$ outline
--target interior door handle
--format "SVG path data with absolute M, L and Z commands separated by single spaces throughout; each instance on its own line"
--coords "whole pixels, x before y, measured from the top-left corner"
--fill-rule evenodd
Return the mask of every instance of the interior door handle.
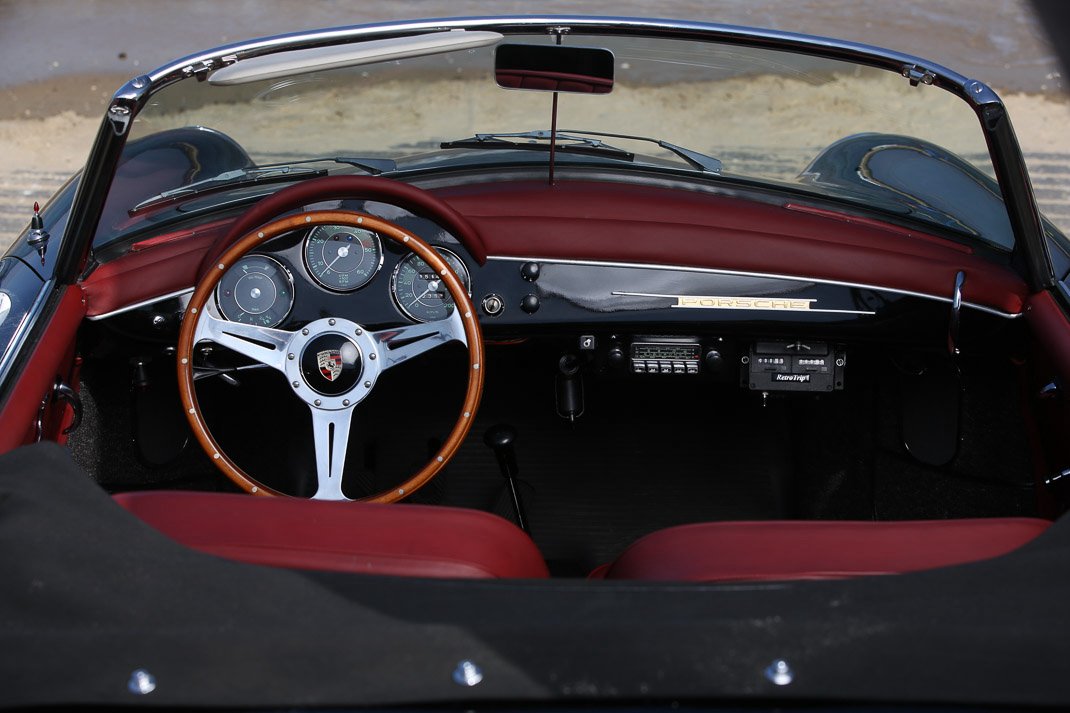
M 83 413 L 83 407 L 80 397 L 74 389 L 61 380 L 57 379 L 53 390 L 54 398 L 58 400 L 64 400 L 70 404 L 73 414 L 73 418 L 71 424 L 63 430 L 63 435 L 68 435 L 79 427 L 82 421 Z
M 57 378 L 52 390 L 43 398 L 39 409 L 35 426 L 36 436 L 35 441 L 40 442 L 44 437 L 44 418 L 50 402 L 62 400 L 67 402 L 71 407 L 73 414 L 72 424 L 63 430 L 63 435 L 68 435 L 80 426 L 83 415 L 83 407 L 79 395 L 67 384 L 61 379 Z

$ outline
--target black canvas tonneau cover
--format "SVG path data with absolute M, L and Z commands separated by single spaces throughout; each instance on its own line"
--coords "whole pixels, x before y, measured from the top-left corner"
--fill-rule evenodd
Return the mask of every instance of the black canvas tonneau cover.
M 994 561 L 917 574 L 835 581 L 710 586 L 555 580 L 540 582 L 429 581 L 297 572 L 233 563 L 194 552 L 168 540 L 122 510 L 55 445 L 23 448 L 0 458 L 0 704 L 6 707 L 59 704 L 294 707 L 554 702 L 781 701 L 1068 705 L 1070 701 L 1070 621 L 1070 526 L 1063 520 L 1022 550 Z M 774 658 L 789 661 L 796 675 L 791 685 L 776 687 L 762 673 Z M 451 675 L 461 660 L 477 662 L 485 677 L 474 688 L 457 685 Z M 137 668 L 152 672 L 157 688 L 143 697 L 128 691 L 128 679 Z

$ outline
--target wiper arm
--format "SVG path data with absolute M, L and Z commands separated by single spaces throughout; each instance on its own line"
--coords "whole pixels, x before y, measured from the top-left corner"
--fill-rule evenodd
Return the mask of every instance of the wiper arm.
M 224 189 L 230 189 L 277 182 L 295 181 L 328 175 L 328 169 L 301 167 L 302 164 L 330 162 L 352 165 L 374 175 L 395 170 L 395 161 L 388 159 L 334 157 L 310 159 L 236 169 L 162 192 L 139 203 L 129 210 L 129 215 L 133 216 L 145 210 L 161 206 L 189 197 Z
M 347 164 L 359 168 L 372 175 L 392 172 L 396 170 L 396 162 L 392 159 L 380 158 L 336 156 L 337 157 L 315 158 L 269 164 L 265 164 L 258 167 L 264 169 L 289 167 L 307 164 L 331 162 Z
M 440 149 L 457 148 L 501 149 L 545 151 L 549 150 L 549 145 L 545 144 L 508 140 L 514 139 L 550 140 L 550 130 L 535 130 L 526 132 L 504 133 L 479 133 L 470 138 L 440 143 Z M 634 153 L 609 145 L 599 140 L 581 136 L 574 136 L 558 131 L 556 150 L 560 152 L 593 155 L 627 161 L 634 161 Z
M 659 139 L 647 137 L 601 132 L 578 130 L 563 130 L 568 133 L 589 136 L 599 136 L 649 142 L 656 144 L 681 158 L 692 166 L 705 172 L 718 174 L 722 172 L 722 161 L 714 157 Z
M 627 156 L 627 160 L 634 160 L 634 154 L 606 144 L 599 139 L 589 138 L 595 136 L 641 141 L 653 143 L 676 155 L 693 167 L 707 173 L 720 174 L 722 170 L 722 162 L 717 158 L 658 139 L 640 136 L 581 130 L 564 129 L 557 132 L 557 140 L 572 142 L 557 145 L 556 150 L 577 153 L 590 153 L 598 155 L 608 155 L 603 152 L 614 152 L 622 157 Z M 550 140 L 551 132 L 547 130 L 533 130 L 521 132 L 476 134 L 468 139 L 441 143 L 440 148 L 534 149 L 541 150 L 548 148 L 540 144 L 521 143 L 508 139 Z
M 133 216 L 145 210 L 174 202 L 184 198 L 211 192 L 223 188 L 229 189 L 267 183 L 296 180 L 327 175 L 327 169 L 279 167 L 269 167 L 265 166 L 227 171 L 215 176 L 162 192 L 137 204 L 129 211 L 129 215 Z

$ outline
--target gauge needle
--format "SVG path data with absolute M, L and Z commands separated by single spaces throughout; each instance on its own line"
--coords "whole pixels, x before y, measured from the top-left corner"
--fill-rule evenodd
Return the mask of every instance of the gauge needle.
M 325 272 L 330 271 L 335 263 L 340 259 L 348 256 L 349 250 L 348 246 L 342 246 L 339 250 L 334 259 L 329 263 L 325 269 Z
M 427 289 L 426 289 L 409 304 L 408 307 L 411 307 L 421 300 L 425 296 L 431 292 L 432 290 L 429 285 Z

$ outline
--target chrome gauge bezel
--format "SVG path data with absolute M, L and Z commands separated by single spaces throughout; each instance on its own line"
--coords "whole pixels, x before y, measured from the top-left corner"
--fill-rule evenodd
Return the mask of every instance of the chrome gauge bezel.
M 378 233 L 370 229 L 354 226 L 320 225 L 309 231 L 305 236 L 301 245 L 301 252 L 303 267 L 314 284 L 330 292 L 338 294 L 346 294 L 357 291 L 368 285 L 382 269 L 385 259 L 385 254 L 382 241 Z M 324 231 L 332 228 L 340 228 L 351 231 L 359 230 L 370 234 L 374 240 L 378 254 L 378 260 L 373 269 L 361 283 L 343 288 L 329 284 L 312 269 L 308 259 L 309 245 L 314 234 L 319 231 Z
M 294 281 L 292 271 L 279 260 L 274 257 L 259 253 L 250 253 L 238 259 L 218 281 L 213 291 L 213 299 L 220 316 L 228 321 L 246 324 L 255 324 L 237 320 L 227 314 L 220 299 L 219 292 L 227 273 L 239 267 L 243 261 L 252 258 L 264 259 L 276 265 L 288 284 L 289 290 L 289 303 L 286 310 L 278 320 L 268 324 L 254 323 L 261 327 L 274 328 L 283 323 L 289 316 L 293 310 L 295 299 Z
M 390 281 L 390 295 L 396 309 L 403 315 L 409 319 L 421 323 L 425 323 L 429 321 L 415 315 L 404 306 L 398 296 L 397 287 L 398 274 L 402 265 L 413 257 L 419 257 L 416 253 L 410 251 L 400 259 L 393 269 Z M 452 256 L 463 269 L 463 274 L 458 275 L 470 299 L 472 293 L 471 276 L 466 264 L 457 253 L 449 249 L 435 245 L 430 246 L 445 259 L 446 255 Z

